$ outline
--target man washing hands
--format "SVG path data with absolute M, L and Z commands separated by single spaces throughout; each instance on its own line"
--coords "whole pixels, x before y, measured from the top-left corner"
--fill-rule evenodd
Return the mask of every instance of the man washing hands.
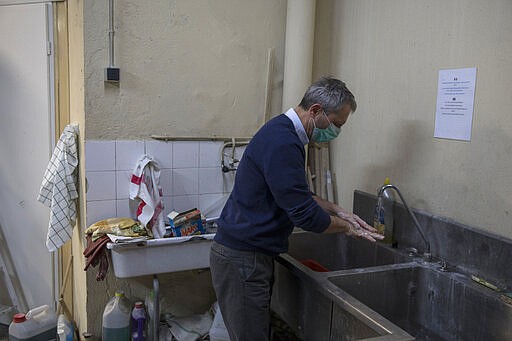
M 210 253 L 210 266 L 213 284 L 223 318 L 231 340 L 251 340 L 260 341 L 269 340 L 270 328 L 270 301 L 274 277 L 274 260 L 276 256 L 287 251 L 289 237 L 295 226 L 316 233 L 340 233 L 373 241 L 384 238 L 356 215 L 347 211 L 335 204 L 319 198 L 310 191 L 305 176 L 305 146 L 309 141 L 328 142 L 337 137 L 350 114 L 356 110 L 356 103 L 353 95 L 342 81 L 325 76 L 308 88 L 298 106 L 268 121 L 254 136 L 245 151 L 237 169 L 234 187 L 217 222 L 218 227 Z
M 322 208 L 331 216 L 331 223 L 323 233 L 332 233 L 341 232 L 347 235 L 364 238 L 373 242 L 377 240 L 381 240 L 385 237 L 378 233 L 377 230 L 369 225 L 357 215 L 347 211 L 335 204 L 325 200 L 315 195 L 312 197 L 318 204 Z

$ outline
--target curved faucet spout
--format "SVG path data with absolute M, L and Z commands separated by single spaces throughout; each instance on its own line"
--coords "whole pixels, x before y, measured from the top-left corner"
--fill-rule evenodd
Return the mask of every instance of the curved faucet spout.
M 407 204 L 404 198 L 399 190 L 396 186 L 391 184 L 386 184 L 388 185 L 383 185 L 378 191 L 378 197 L 381 199 L 385 190 L 392 189 L 396 191 L 396 192 L 399 196 L 403 204 L 407 210 L 413 221 L 416 228 L 424 242 L 426 246 L 426 248 L 425 255 L 430 258 L 431 255 L 430 250 L 430 244 L 425 235 L 415 215 L 408 205 Z

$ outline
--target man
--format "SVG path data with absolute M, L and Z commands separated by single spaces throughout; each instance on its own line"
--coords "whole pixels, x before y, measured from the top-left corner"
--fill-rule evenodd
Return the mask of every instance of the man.
M 238 167 L 234 187 L 218 221 L 218 230 L 211 248 L 210 263 L 213 284 L 225 324 L 232 341 L 241 340 L 268 341 L 270 329 L 270 300 L 273 281 L 274 259 L 278 254 L 288 251 L 288 238 L 294 227 L 318 233 L 340 232 L 374 241 L 383 237 L 357 216 L 332 203 L 318 197 L 309 190 L 305 175 L 305 146 L 309 141 L 326 142 L 338 136 L 342 125 L 347 121 L 349 114 L 357 109 L 354 97 L 342 81 L 325 76 L 309 87 L 299 105 L 267 122 L 255 135 L 247 147 Z

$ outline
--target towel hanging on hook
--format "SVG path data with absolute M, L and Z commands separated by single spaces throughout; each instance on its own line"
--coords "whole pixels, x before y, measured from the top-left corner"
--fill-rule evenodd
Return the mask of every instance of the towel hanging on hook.
M 67 125 L 64 129 L 54 150 L 45 172 L 37 200 L 50 208 L 50 218 L 46 244 L 47 248 L 51 252 L 55 251 L 71 238 L 77 215 L 76 200 L 78 196 L 77 188 L 78 156 L 77 140 L 79 129 L 78 125 Z

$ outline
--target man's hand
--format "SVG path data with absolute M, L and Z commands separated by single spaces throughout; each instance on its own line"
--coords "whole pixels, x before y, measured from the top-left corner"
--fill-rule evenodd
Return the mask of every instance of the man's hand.
M 313 198 L 327 213 L 331 215 L 331 223 L 325 232 L 328 233 L 337 233 L 342 232 L 350 236 L 360 237 L 374 242 L 377 240 L 381 240 L 385 237 L 378 233 L 377 230 L 369 225 L 357 215 L 352 213 L 333 203 L 323 199 L 315 195 Z
M 377 230 L 369 225 L 357 215 L 346 211 L 343 209 L 337 212 L 337 216 L 343 220 L 348 223 L 348 231 L 347 228 L 344 232 L 346 235 L 364 238 L 373 242 L 377 240 L 381 240 L 385 237 L 378 233 Z

